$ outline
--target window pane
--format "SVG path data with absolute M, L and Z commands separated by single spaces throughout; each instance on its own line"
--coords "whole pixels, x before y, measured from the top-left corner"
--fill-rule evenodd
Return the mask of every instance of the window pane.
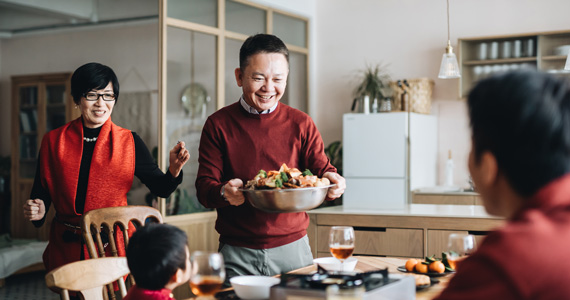
M 286 43 L 302 47 L 307 47 L 306 41 L 307 23 L 306 21 L 277 13 L 274 13 L 273 16 L 274 24 L 273 28 L 274 34 L 282 39 Z
M 176 191 L 166 200 L 167 204 L 166 210 L 168 215 L 182 214 L 207 210 L 196 199 L 195 181 L 198 167 L 198 148 L 202 127 L 206 119 L 216 108 L 216 36 L 174 28 L 168 28 L 167 35 L 167 77 L 166 144 L 165 155 L 176 145 L 177 141 L 184 141 L 190 153 L 191 157 L 184 167 L 184 180 Z
M 307 58 L 305 54 L 290 52 L 289 58 L 290 68 L 290 72 L 288 78 L 286 92 L 280 101 L 290 106 L 305 112 L 308 113 L 308 105 L 307 101 L 308 99 L 307 76 Z
M 242 93 L 242 89 L 239 87 L 237 85 L 234 73 L 235 69 L 239 67 L 239 51 L 241 46 L 243 42 L 238 40 L 230 39 L 226 39 L 225 64 L 225 105 L 231 104 L 237 101 L 241 97 Z
M 260 33 L 265 33 L 266 25 L 266 11 L 229 0 L 226 0 L 226 28 L 227 30 L 244 34 L 249 35 Z
M 217 12 L 217 1 L 209 0 L 168 0 L 167 4 L 168 6 L 168 17 L 174 18 L 210 26 L 214 27 L 218 27 Z

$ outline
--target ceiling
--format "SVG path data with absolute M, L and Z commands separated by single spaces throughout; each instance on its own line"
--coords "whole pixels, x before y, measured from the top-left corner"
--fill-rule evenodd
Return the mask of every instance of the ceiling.
M 131 22 L 158 19 L 158 0 L 0 0 L 0 38 L 9 38 L 51 29 L 74 28 L 105 24 L 109 24 Z

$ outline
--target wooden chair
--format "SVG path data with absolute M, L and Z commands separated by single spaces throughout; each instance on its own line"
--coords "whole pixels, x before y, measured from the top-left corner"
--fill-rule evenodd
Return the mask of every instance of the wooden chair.
M 162 216 L 158 210 L 148 206 L 132 206 L 111 207 L 92 210 L 84 214 L 81 220 L 82 234 L 88 250 L 89 257 L 94 258 L 106 257 L 106 246 L 110 248 L 107 253 L 114 257 L 119 257 L 118 245 L 122 242 L 117 243 L 117 238 L 122 239 L 125 251 L 129 240 L 129 230 L 134 231 L 137 227 L 144 226 L 148 220 L 159 223 L 163 223 Z M 108 245 L 103 244 L 102 233 L 108 237 Z M 129 281 L 131 286 L 135 284 L 134 278 L 129 275 Z M 109 292 L 110 299 L 115 299 L 114 293 Z M 114 291 L 113 285 L 109 285 L 107 290 Z
M 104 299 L 104 289 L 105 285 L 118 281 L 121 298 L 125 297 L 127 290 L 122 276 L 128 275 L 130 271 L 125 257 L 106 257 L 102 258 L 83 260 L 67 264 L 53 270 L 45 276 L 47 286 L 51 289 L 60 292 L 63 300 L 69 300 L 69 291 L 74 291 L 82 294 L 85 300 L 100 300 Z

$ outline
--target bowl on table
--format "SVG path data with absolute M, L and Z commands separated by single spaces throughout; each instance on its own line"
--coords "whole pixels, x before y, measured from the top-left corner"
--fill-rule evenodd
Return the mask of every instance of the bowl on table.
M 263 189 L 259 190 L 251 189 L 242 189 L 244 196 L 251 205 L 256 208 L 268 212 L 275 212 L 279 213 L 288 212 L 300 212 L 309 210 L 318 207 L 324 200 L 327 194 L 329 188 L 334 186 L 334 184 L 317 187 L 300 188 L 278 189 Z
M 356 257 L 350 257 L 345 260 L 341 270 L 341 261 L 333 257 L 323 257 L 321 258 L 317 258 L 313 260 L 314 264 L 320 266 L 329 272 L 336 271 L 352 272 L 355 268 L 358 261 Z
M 270 290 L 271 286 L 278 284 L 281 280 L 279 278 L 264 276 L 245 275 L 243 276 L 238 276 L 230 278 L 230 282 L 237 296 L 241 299 L 255 300 L 256 299 L 269 299 L 270 295 Z

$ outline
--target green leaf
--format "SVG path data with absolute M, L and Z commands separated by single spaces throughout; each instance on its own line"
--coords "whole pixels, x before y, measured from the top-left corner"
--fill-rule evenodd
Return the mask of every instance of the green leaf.
M 283 182 L 288 182 L 289 179 L 287 174 L 284 172 L 280 172 L 280 175 Z
M 275 181 L 275 185 L 277 188 L 281 188 L 283 187 L 283 183 L 282 179 L 278 177 L 278 179 L 277 177 Z
M 313 176 L 312 172 L 308 169 L 306 169 L 303 173 L 302 171 L 302 175 L 307 176 Z

